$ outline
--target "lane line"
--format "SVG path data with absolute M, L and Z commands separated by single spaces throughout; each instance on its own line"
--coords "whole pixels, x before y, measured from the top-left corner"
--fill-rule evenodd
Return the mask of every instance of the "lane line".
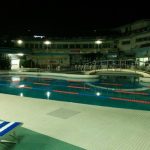
M 71 85 L 66 87 L 72 88 L 83 89 L 89 89 L 91 88 L 81 86 L 77 86 Z
M 76 94 L 76 95 L 80 93 L 75 92 L 71 92 L 58 90 L 53 90 L 51 91 L 60 93 L 69 94 Z
M 110 97 L 110 99 L 115 100 L 125 101 L 137 103 L 150 104 L 150 101 L 139 100 L 135 100 L 124 98 Z
M 23 88 L 27 89 L 31 89 L 33 88 L 29 86 L 19 87 L 19 86 L 16 88 Z
M 115 92 L 123 93 L 127 94 L 131 94 L 142 95 L 146 95 L 144 96 L 150 95 L 149 93 L 141 92 L 132 92 L 121 90 L 116 90 Z
M 108 83 L 99 83 L 102 84 L 107 85 L 120 86 L 124 86 L 122 84 L 118 84 Z
M 49 86 L 51 84 L 43 83 L 35 82 L 32 84 L 42 85 Z

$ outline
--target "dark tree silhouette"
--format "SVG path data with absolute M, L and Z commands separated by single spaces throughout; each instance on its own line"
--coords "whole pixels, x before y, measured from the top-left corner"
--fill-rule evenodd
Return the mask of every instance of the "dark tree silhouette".
M 0 54 L 0 70 L 10 70 L 11 68 L 11 62 L 9 57 L 3 54 Z

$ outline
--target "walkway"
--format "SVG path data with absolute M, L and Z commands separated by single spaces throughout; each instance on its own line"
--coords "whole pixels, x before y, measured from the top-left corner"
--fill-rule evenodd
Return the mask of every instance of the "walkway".
M 51 137 L 49 140 L 56 139 L 63 141 L 67 144 L 71 144 L 78 147 L 78 150 L 81 148 L 89 150 L 149 150 L 150 146 L 150 118 L 149 120 L 150 112 L 148 111 L 134 110 L 114 108 L 108 107 L 95 106 L 73 103 L 64 102 L 48 100 L 43 100 L 24 97 L 15 96 L 11 95 L 0 94 L 0 107 L 1 113 L 0 117 L 4 120 L 15 121 L 20 121 L 24 123 L 22 127 L 32 131 L 33 133 L 42 134 Z M 29 140 L 21 140 L 20 143 L 22 146 L 29 145 L 33 145 L 32 150 L 36 148 L 36 144 Z M 50 143 L 49 147 L 44 146 L 41 150 L 54 150 L 52 146 L 50 149 Z M 61 145 L 59 149 L 57 146 L 56 150 L 62 150 Z M 70 147 L 65 150 L 75 150 Z M 15 146 L 13 150 L 18 150 Z M 40 144 L 44 144 L 44 140 Z M 25 133 L 28 134 L 28 132 Z M 60 141 L 57 142 L 60 143 Z M 30 148 L 27 149 L 30 150 Z

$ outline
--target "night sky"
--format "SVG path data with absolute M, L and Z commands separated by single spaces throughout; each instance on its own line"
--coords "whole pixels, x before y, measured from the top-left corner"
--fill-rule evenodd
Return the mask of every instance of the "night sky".
M 118 4 L 108 4 L 109 2 L 104 4 L 97 1 L 90 1 L 90 2 L 79 0 L 81 1 L 65 1 L 61 0 L 57 1 L 57 0 L 53 1 L 49 0 L 35 0 L 37 1 L 28 0 L 24 1 L 14 0 L 15 1 L 10 1 L 0 4 L 0 35 L 6 34 L 15 35 L 30 35 L 34 34 L 54 36 L 89 36 L 93 34 L 99 34 L 101 30 L 119 26 L 128 23 L 132 22 L 139 19 L 149 19 L 150 17 L 149 9 L 145 8 L 145 9 L 135 6 L 128 5 L 126 6 L 118 6 Z

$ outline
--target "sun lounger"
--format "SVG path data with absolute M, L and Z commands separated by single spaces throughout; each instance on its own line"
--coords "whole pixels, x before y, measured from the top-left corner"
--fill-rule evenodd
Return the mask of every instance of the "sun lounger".
M 20 122 L 12 122 L 4 121 L 0 121 L 0 143 L 15 143 L 13 144 L 17 143 L 17 140 L 15 139 L 17 139 L 15 135 L 15 129 L 23 124 Z

